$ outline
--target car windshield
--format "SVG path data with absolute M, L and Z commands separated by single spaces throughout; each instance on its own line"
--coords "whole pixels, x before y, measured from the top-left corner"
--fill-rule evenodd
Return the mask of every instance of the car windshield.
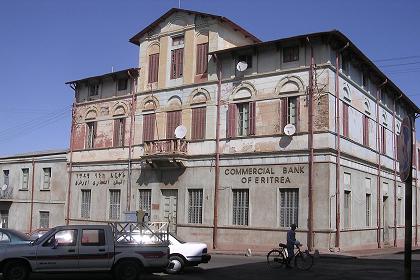
M 23 233 L 16 230 L 10 229 L 7 231 L 18 239 L 19 239 L 23 241 L 30 241 L 30 237 L 27 235 Z
M 175 234 L 171 233 L 170 234 L 171 236 L 179 242 L 183 244 L 183 243 L 187 243 L 185 241 Z

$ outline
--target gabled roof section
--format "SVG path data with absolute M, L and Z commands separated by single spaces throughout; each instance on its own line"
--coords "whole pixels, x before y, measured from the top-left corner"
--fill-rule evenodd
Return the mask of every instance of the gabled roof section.
M 176 8 L 172 8 L 167 12 L 152 23 L 145 28 L 130 39 L 129 42 L 139 46 L 139 39 L 148 32 L 154 28 L 163 21 L 165 20 L 173 14 L 177 12 L 184 12 L 189 14 L 193 14 L 206 17 L 217 18 L 220 22 L 224 22 L 228 24 L 236 31 L 243 33 L 245 37 L 252 39 L 256 44 L 262 41 L 256 37 L 237 24 L 227 18 L 222 16 L 205 13 L 195 11 Z
M 114 76 L 117 76 L 128 75 L 128 72 L 133 75 L 137 75 L 140 68 L 130 68 L 126 69 L 114 72 L 108 73 L 101 75 L 89 77 L 77 80 L 71 81 L 66 82 L 65 84 L 71 84 L 83 82 L 90 80 L 98 79 L 102 79 Z

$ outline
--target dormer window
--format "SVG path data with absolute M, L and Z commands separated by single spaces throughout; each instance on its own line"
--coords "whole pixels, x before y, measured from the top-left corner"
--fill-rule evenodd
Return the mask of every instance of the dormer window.
M 299 59 L 299 46 L 293 46 L 291 47 L 287 47 L 283 48 L 283 62 L 287 63 L 288 62 L 298 61 Z
M 128 80 L 125 78 L 123 79 L 118 79 L 118 85 L 117 87 L 118 91 L 122 91 L 127 89 Z
M 247 64 L 247 68 L 252 68 L 252 55 L 240 55 L 238 58 L 238 62 L 246 62 Z

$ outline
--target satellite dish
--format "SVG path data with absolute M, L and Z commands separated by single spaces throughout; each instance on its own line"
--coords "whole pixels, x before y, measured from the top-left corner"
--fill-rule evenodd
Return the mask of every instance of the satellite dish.
M 2 191 L 5 191 L 8 187 L 7 183 L 6 185 L 5 183 L 1 188 Z
M 183 125 L 179 125 L 175 130 L 175 134 L 176 138 L 181 139 L 185 137 L 187 132 L 187 128 Z
M 284 133 L 289 136 L 291 136 L 295 134 L 296 133 L 296 129 L 295 125 L 291 124 L 287 124 L 284 128 Z
M 248 66 L 247 62 L 243 61 L 240 61 L 238 62 L 236 67 L 238 71 L 242 72 L 246 70 L 248 67 Z

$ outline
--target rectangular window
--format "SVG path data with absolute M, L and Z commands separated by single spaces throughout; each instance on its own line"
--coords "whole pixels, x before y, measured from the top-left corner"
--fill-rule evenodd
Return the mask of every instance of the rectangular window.
M 344 172 L 344 179 L 343 177 L 344 181 L 343 179 L 344 183 L 344 186 L 348 188 L 351 188 L 351 174 L 349 173 Z
M 205 44 L 198 44 L 197 47 L 197 51 L 196 70 L 196 74 L 198 75 L 207 73 L 208 61 L 208 43 L 203 43 Z
M 116 220 L 120 219 L 120 203 L 121 191 L 119 190 L 109 190 L 110 196 L 110 202 L 109 207 L 110 205 L 109 212 L 109 219 L 112 220 Z
M 93 84 L 89 85 L 89 97 L 97 97 L 99 94 L 99 84 Z
M 22 168 L 22 181 L 21 188 L 22 190 L 26 190 L 28 189 L 29 175 L 29 168 Z
M 343 103 L 343 136 L 345 137 L 349 137 L 349 105 L 345 103 Z
M 47 211 L 41 211 L 39 212 L 40 218 L 39 227 L 43 229 L 49 228 L 49 214 L 51 214 Z
M 8 228 L 8 223 L 9 211 L 7 210 L 0 210 L 0 228 Z
M 239 103 L 241 104 L 237 104 L 238 116 L 238 123 L 237 128 L 238 126 L 237 135 L 238 136 L 244 136 L 248 135 L 249 115 L 249 103 Z
M 86 147 L 89 149 L 94 148 L 94 146 L 96 135 L 96 122 L 88 122 L 87 125 L 87 132 Z
M 149 55 L 149 71 L 148 82 L 150 83 L 154 83 L 158 81 L 159 65 L 159 53 L 155 53 L 157 54 L 153 54 Z
M 349 72 L 349 60 L 347 56 L 342 56 L 341 67 L 343 73 L 348 74 Z
M 249 200 L 249 190 L 247 189 L 234 189 L 233 191 L 232 189 L 233 197 L 233 225 L 248 225 Z
M 247 69 L 252 68 L 252 55 L 242 55 L 238 57 L 238 62 L 246 62 L 247 64 Z
M 363 145 L 367 147 L 369 147 L 369 117 L 365 115 L 363 115 Z
M 349 228 L 351 227 L 351 192 L 349 191 L 344 191 L 344 228 L 348 229 Z
M 383 126 L 381 126 L 381 153 L 385 155 L 386 153 L 386 128 Z
M 183 111 L 180 110 L 176 111 L 171 111 L 167 112 L 167 118 L 166 137 L 168 139 L 174 139 L 175 137 L 175 129 L 181 124 L 182 112 Z
M 188 202 L 188 223 L 201 224 L 202 222 L 203 197 L 203 190 L 201 189 L 189 189 L 188 192 L 189 197 Z
M 287 98 L 288 102 L 287 100 L 288 105 L 287 120 L 289 124 L 292 124 L 296 126 L 297 120 L 297 97 L 291 97 Z
M 366 227 L 370 227 L 371 225 L 371 194 L 366 194 Z
M 9 170 L 3 170 L 3 184 L 8 186 L 9 184 Z
M 197 108 L 192 108 L 192 124 L 191 139 L 195 140 L 200 139 L 204 139 L 205 137 L 206 123 L 206 107 L 201 107 Z
M 125 79 L 118 79 L 117 89 L 118 91 L 122 91 L 127 89 L 128 79 L 124 78 Z
M 51 168 L 43 168 L 43 182 L 42 187 L 45 191 L 46 190 L 50 189 L 51 181 Z
M 183 48 L 179 48 L 181 49 L 176 49 L 171 51 L 171 79 L 175 79 L 179 78 L 183 76 Z
M 397 225 L 401 225 L 402 223 L 402 199 L 400 198 L 398 198 L 397 203 L 397 215 L 396 219 L 397 221 Z
M 124 146 L 125 136 L 125 118 L 114 119 L 114 147 L 122 147 Z
M 105 246 L 105 233 L 103 229 L 92 229 L 86 230 L 88 229 L 83 229 L 82 232 L 81 245 L 84 246 Z
M 289 62 L 298 61 L 299 59 L 299 46 L 294 46 L 290 47 L 287 47 L 283 48 L 283 62 Z
M 151 114 L 143 115 L 143 142 L 146 141 L 150 141 L 154 140 L 154 136 L 156 117 L 155 113 L 153 113 Z
M 299 198 L 299 189 L 280 189 L 280 227 L 290 227 L 291 224 L 298 226 L 298 220 Z
M 184 45 L 184 36 L 176 36 L 178 37 L 173 37 L 172 40 L 172 46 L 176 46 L 175 47 Z
M 281 133 L 283 133 L 284 129 L 284 127 L 288 124 L 294 124 L 297 130 L 298 117 L 299 115 L 299 97 L 297 96 L 291 96 L 293 97 L 281 98 L 280 101 L 280 119 Z
M 81 190 L 81 217 L 84 218 L 90 218 L 91 199 L 91 190 Z
M 366 89 L 367 89 L 369 85 L 369 81 L 368 74 L 365 72 L 363 72 L 362 75 L 362 84 L 365 90 Z
M 140 189 L 139 192 L 139 210 L 141 210 L 148 213 L 150 217 L 151 211 L 151 190 L 149 189 Z

